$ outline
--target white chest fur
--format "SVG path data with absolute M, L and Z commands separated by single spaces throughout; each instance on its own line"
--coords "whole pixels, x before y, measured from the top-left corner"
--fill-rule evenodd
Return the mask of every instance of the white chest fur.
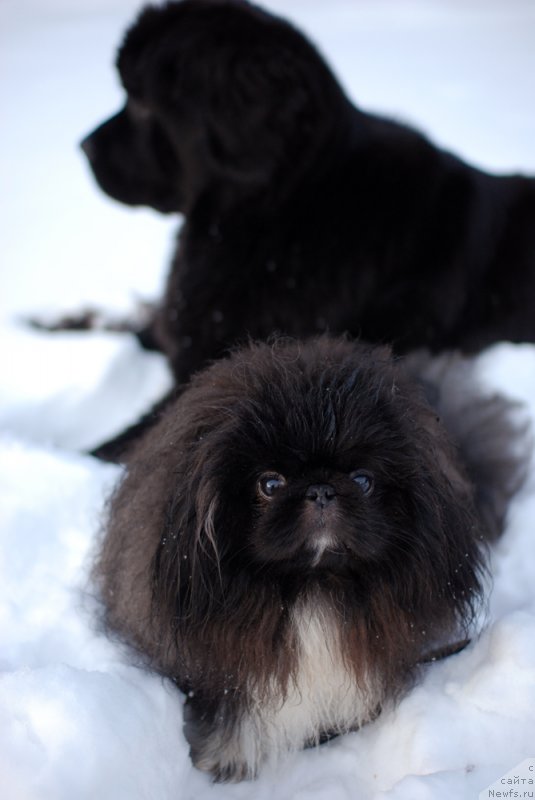
M 306 743 L 317 743 L 322 732 L 345 732 L 357 728 L 373 716 L 379 700 L 378 688 L 368 676 L 362 675 L 357 679 L 354 671 L 346 665 L 342 656 L 344 631 L 334 611 L 324 601 L 316 600 L 312 602 L 301 602 L 293 611 L 292 624 L 295 630 L 298 652 L 298 664 L 295 677 L 290 683 L 286 697 L 277 704 L 275 698 L 272 707 L 266 710 L 264 721 L 268 725 L 270 738 L 278 740 L 274 750 L 299 749 Z
M 380 700 L 380 681 L 362 673 L 357 677 L 354 670 L 347 666 L 342 656 L 344 630 L 334 611 L 327 602 L 317 599 L 299 603 L 293 610 L 291 620 L 297 652 L 297 665 L 284 695 L 278 687 L 255 701 L 253 690 L 249 709 L 242 714 L 233 728 L 217 729 L 205 744 L 203 755 L 197 761 L 197 766 L 208 771 L 219 769 L 230 773 L 237 779 L 255 776 L 263 763 L 275 761 L 287 751 L 300 749 L 307 744 L 318 743 L 322 733 L 342 733 L 355 729 L 373 717 Z

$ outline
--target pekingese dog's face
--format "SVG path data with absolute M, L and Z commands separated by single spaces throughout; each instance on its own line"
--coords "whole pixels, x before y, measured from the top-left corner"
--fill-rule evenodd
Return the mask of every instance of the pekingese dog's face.
M 481 540 L 502 523 L 493 494 L 498 483 L 487 469 L 484 485 L 474 487 L 462 462 L 464 442 L 457 447 L 403 364 L 393 360 L 387 350 L 325 337 L 305 344 L 287 342 L 249 346 L 201 373 L 138 446 L 112 502 L 107 532 L 97 570 L 110 626 L 147 656 L 149 662 L 187 693 L 185 729 L 195 764 L 221 781 L 254 776 L 262 763 L 289 749 L 320 741 L 323 736 L 353 729 L 371 719 L 408 684 L 418 663 L 430 655 L 437 643 L 455 641 L 465 635 L 480 593 Z M 501 423 L 505 406 L 479 415 L 472 399 L 467 464 L 475 476 Z
M 257 353 L 272 360 L 273 375 L 266 375 L 264 384 L 256 389 L 256 396 L 244 396 L 234 410 L 233 424 L 226 417 L 227 409 L 216 432 L 203 434 L 207 447 L 217 444 L 209 459 L 203 460 L 202 479 L 217 488 L 213 493 L 213 533 L 224 530 L 224 535 L 216 542 L 225 557 L 241 564 L 246 562 L 248 570 L 277 576 L 330 574 L 359 575 L 362 581 L 380 564 L 421 543 L 414 541 L 413 523 L 416 518 L 435 513 L 438 496 L 421 503 L 435 447 L 449 448 L 431 410 L 417 405 L 417 390 L 411 385 L 412 415 L 404 414 L 401 407 L 407 402 L 406 387 L 402 386 L 386 351 L 359 350 L 360 363 L 329 364 L 327 354 L 316 353 L 318 375 L 301 374 L 298 364 L 308 354 L 306 348 L 299 357 L 296 347 L 296 364 L 284 364 L 289 352 L 281 351 L 282 363 L 297 374 L 275 374 L 280 368 L 279 358 L 268 350 Z M 444 466 L 458 491 L 470 492 L 462 473 L 451 459 Z M 427 454 L 421 439 L 424 432 L 431 441 Z M 391 370 L 388 383 L 383 372 Z M 420 437 L 415 436 L 416 427 L 421 428 Z

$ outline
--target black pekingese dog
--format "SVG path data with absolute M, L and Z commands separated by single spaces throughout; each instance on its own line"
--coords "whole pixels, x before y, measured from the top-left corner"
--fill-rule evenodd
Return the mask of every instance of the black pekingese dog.
M 107 626 L 144 654 L 150 665 L 172 679 L 186 693 L 185 730 L 194 763 L 218 780 L 238 780 L 256 775 L 260 767 L 286 750 L 320 742 L 323 737 L 356 729 L 372 719 L 410 684 L 419 664 L 466 637 L 480 600 L 487 542 L 500 534 L 509 497 L 520 483 L 523 461 L 514 451 L 518 440 L 506 401 L 477 395 L 464 381 L 462 364 L 456 361 L 393 360 L 388 349 L 324 337 L 304 343 L 286 341 L 250 345 L 196 375 L 187 389 L 135 447 L 123 479 L 112 498 L 107 529 L 95 573 L 106 609 Z
M 178 383 L 247 337 L 264 338 L 275 332 L 301 337 L 324 332 L 346 332 L 405 351 L 415 347 L 476 349 L 498 340 L 535 341 L 535 180 L 520 176 L 494 177 L 437 148 L 415 130 L 363 111 L 351 104 L 323 59 L 302 34 L 286 22 L 243 0 L 187 0 L 146 8 L 127 34 L 116 61 L 127 96 L 126 107 L 87 137 L 83 146 L 98 182 L 107 193 L 124 203 L 149 205 L 161 211 L 183 213 L 184 220 L 165 295 L 143 340 L 167 352 Z

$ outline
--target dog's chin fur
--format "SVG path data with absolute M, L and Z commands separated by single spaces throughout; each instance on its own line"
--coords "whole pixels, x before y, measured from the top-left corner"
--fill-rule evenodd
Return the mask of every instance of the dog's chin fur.
M 136 648 L 150 666 L 173 679 L 186 694 L 185 729 L 194 763 L 218 780 L 248 779 L 280 754 L 356 728 L 370 720 L 411 684 L 419 665 L 438 645 L 465 638 L 481 602 L 486 542 L 500 534 L 509 498 L 521 481 L 522 461 L 514 452 L 515 430 L 507 403 L 468 390 L 460 361 L 444 359 L 437 371 L 423 355 L 406 364 L 393 360 L 388 350 L 324 337 L 302 344 L 286 341 L 250 345 L 195 376 L 188 388 L 138 444 L 110 504 L 109 519 L 95 575 L 106 608 L 106 626 Z M 460 415 L 471 422 L 455 429 L 456 442 L 440 422 L 436 410 L 447 419 Z M 259 478 L 265 473 L 284 476 L 270 497 L 259 488 Z M 322 508 L 316 486 L 329 486 L 329 502 Z M 365 470 L 365 484 L 354 478 Z

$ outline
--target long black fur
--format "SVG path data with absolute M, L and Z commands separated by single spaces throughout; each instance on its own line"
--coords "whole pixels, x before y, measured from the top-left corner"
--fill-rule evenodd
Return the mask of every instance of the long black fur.
M 194 763 L 220 781 L 253 777 L 261 766 L 287 748 L 298 747 L 366 723 L 410 685 L 420 664 L 466 637 L 481 602 L 487 543 L 501 533 L 508 501 L 521 482 L 525 462 L 518 454 L 519 433 L 507 402 L 474 390 L 460 361 L 443 359 L 438 370 L 423 354 L 406 363 L 392 358 L 388 349 L 324 337 L 303 343 L 287 341 L 249 345 L 194 376 L 190 385 L 135 447 L 123 478 L 114 495 L 95 575 L 106 610 L 106 625 L 139 651 L 151 667 L 172 678 L 187 695 L 184 725 Z M 285 480 L 270 498 L 261 493 L 258 481 L 265 472 L 284 476 Z M 319 626 L 322 635 L 315 639 L 303 622 Z M 453 434 L 440 422 L 437 410 L 453 423 Z M 297 707 L 288 718 L 284 711 L 298 696 Z M 320 485 L 328 493 L 325 503 L 319 502 Z M 347 687 L 335 682 L 340 673 L 347 677 Z
M 168 353 L 177 383 L 248 337 L 265 338 L 275 332 L 301 337 L 325 331 L 341 332 L 392 345 L 398 353 L 419 347 L 473 351 L 498 340 L 534 341 L 535 333 L 535 179 L 519 176 L 491 176 L 438 148 L 416 130 L 354 107 L 315 48 L 292 25 L 242 0 L 187 0 L 146 8 L 128 32 L 116 60 L 128 100 L 123 110 L 95 130 L 83 144 L 100 187 L 119 201 L 185 215 L 165 292 L 146 340 Z

